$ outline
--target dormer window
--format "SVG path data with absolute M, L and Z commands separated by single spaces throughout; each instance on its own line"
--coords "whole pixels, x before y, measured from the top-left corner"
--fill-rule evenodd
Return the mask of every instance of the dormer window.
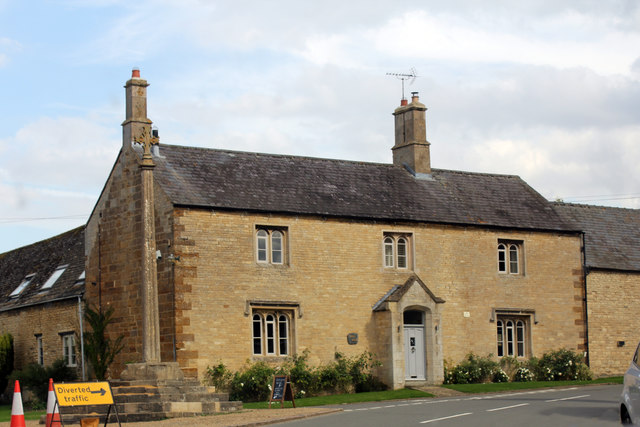
M 31 282 L 35 276 L 35 272 L 34 274 L 27 275 L 20 284 L 9 296 L 12 298 L 18 297 Z
M 40 289 L 41 290 L 46 290 L 52 287 L 55 283 L 60 277 L 68 266 L 69 265 L 63 265 L 56 268 L 56 269 L 49 278 L 43 285 Z

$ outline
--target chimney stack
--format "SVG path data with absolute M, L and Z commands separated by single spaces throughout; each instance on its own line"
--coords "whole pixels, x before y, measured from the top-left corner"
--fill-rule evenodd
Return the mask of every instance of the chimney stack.
M 142 79 L 138 67 L 132 70 L 132 78 L 125 83 L 126 99 L 126 116 L 125 120 L 122 124 L 123 128 L 123 147 L 130 147 L 134 137 L 141 135 L 144 127 L 148 127 L 150 132 L 150 127 L 152 123 L 147 117 L 147 102 L 146 89 L 149 85 L 146 80 Z
M 426 138 L 426 125 L 425 112 L 427 109 L 424 104 L 419 102 L 418 92 L 412 92 L 411 103 L 407 103 L 407 100 L 403 99 L 400 107 L 396 108 L 393 114 L 395 117 L 395 144 L 392 149 L 393 155 L 393 164 L 399 166 L 408 166 L 411 170 L 417 174 L 431 174 L 430 159 L 430 144 Z

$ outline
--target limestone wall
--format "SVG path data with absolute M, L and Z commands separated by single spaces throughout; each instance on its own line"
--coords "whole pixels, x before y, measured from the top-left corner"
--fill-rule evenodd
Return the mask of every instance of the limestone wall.
M 590 365 L 595 374 L 600 376 L 623 375 L 629 366 L 640 337 L 640 333 L 637 324 L 639 301 L 638 290 L 640 286 L 640 273 L 632 273 L 592 270 L 587 277 Z M 621 340 L 625 345 L 618 346 Z
M 77 371 L 80 379 L 81 371 L 80 346 L 79 338 L 80 328 L 77 299 L 71 299 L 47 304 L 38 305 L 0 313 L 0 333 L 10 332 L 14 339 L 14 368 L 20 370 L 30 364 L 38 362 L 38 353 L 36 339 L 36 335 L 42 335 L 44 354 L 44 366 L 51 366 L 55 360 L 63 358 L 63 351 L 62 334 L 72 333 L 76 334 L 76 349 Z
M 293 323 L 295 352 L 310 351 L 312 365 L 331 361 L 336 351 L 352 355 L 379 348 L 378 340 L 389 342 L 389 335 L 400 331 L 379 331 L 376 326 L 388 323 L 375 321 L 371 308 L 392 286 L 404 283 L 411 274 L 417 274 L 436 296 L 446 300 L 442 310 L 442 330 L 444 358 L 457 362 L 471 351 L 480 354 L 496 353 L 496 325 L 491 320 L 492 308 L 523 308 L 535 310 L 535 324 L 532 320 L 528 354 L 538 356 L 546 351 L 563 347 L 575 350 L 584 350 L 583 291 L 579 236 L 548 233 L 527 233 L 415 224 L 381 224 L 372 222 L 217 211 L 180 209 L 176 211 L 174 250 L 181 258 L 176 267 L 178 361 L 201 377 L 207 367 L 222 360 L 230 369 L 238 369 L 248 360 L 261 360 L 260 356 L 252 356 L 250 311 L 246 302 L 253 300 L 300 302 L 300 309 Z M 288 263 L 282 266 L 261 265 L 256 262 L 254 233 L 257 224 L 284 227 L 287 231 Z M 404 271 L 383 268 L 382 233 L 391 231 L 411 233 L 415 256 L 412 269 Z M 523 240 L 524 274 L 516 276 L 497 274 L 497 239 Z M 358 345 L 348 345 L 346 337 L 351 332 L 359 333 Z

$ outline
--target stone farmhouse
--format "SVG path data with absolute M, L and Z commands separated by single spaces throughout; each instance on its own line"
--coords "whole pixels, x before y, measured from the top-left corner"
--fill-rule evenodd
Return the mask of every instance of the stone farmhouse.
M 413 383 L 442 383 L 445 359 L 457 363 L 469 352 L 526 358 L 561 348 L 584 352 L 596 374 L 621 374 L 639 338 L 633 313 L 640 274 L 640 211 L 549 202 L 517 176 L 464 172 L 432 168 L 426 136 L 426 108 L 415 94 L 393 111 L 395 126 L 392 163 L 384 164 L 188 147 L 160 143 L 147 116 L 147 84 L 136 69 L 126 84 L 126 115 L 123 125 L 123 144 L 84 231 L 84 253 L 87 284 L 82 286 L 86 303 L 116 309 L 111 335 L 125 335 L 125 347 L 110 371 L 113 378 L 172 377 L 202 378 L 208 366 L 221 362 L 236 370 L 249 361 L 281 362 L 288 356 L 308 352 L 311 365 L 332 361 L 336 352 L 351 356 L 370 351 L 382 362 L 378 375 L 388 385 L 397 389 Z M 30 308 L 13 304 L 12 293 L 32 273 L 30 267 L 5 277 L 0 263 L 0 332 L 18 327 L 5 320 Z M 25 359 L 37 357 L 37 332 L 29 330 L 20 351 Z M 29 260 L 21 248 L 0 256 L 0 262 L 13 263 Z M 70 292 L 75 284 L 59 284 Z
M 43 366 L 51 365 L 56 359 L 64 359 L 68 366 L 76 367 L 81 379 L 83 367 L 79 345 L 77 338 L 82 334 L 81 323 L 85 285 L 84 226 L 48 239 L 0 255 L 0 333 L 10 332 L 14 339 L 14 368 L 23 369 L 27 364 L 35 362 Z

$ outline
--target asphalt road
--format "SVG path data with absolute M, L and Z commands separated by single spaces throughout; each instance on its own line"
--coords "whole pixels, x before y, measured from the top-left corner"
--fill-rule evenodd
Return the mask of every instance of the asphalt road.
M 618 400 L 622 385 L 605 385 L 556 389 L 540 389 L 531 391 L 490 394 L 471 397 L 449 398 L 378 402 L 342 406 L 343 411 L 324 416 L 278 424 L 284 426 L 303 426 L 307 427 L 332 426 L 383 426 L 387 427 L 420 426 L 492 426 L 546 426 L 552 427 L 581 426 L 579 427 L 620 425 L 618 415 Z

